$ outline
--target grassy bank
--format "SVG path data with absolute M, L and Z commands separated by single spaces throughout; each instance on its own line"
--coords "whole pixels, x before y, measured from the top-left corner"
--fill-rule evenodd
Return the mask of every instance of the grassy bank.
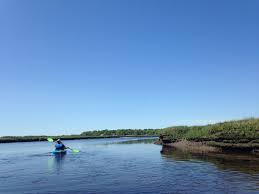
M 176 143 L 180 141 L 187 142 L 185 141 L 194 142 L 202 142 L 208 146 L 219 147 L 225 149 L 237 149 L 248 150 L 250 151 L 259 148 L 259 119 L 253 118 L 248 119 L 238 120 L 224 122 L 220 123 L 203 126 L 182 126 L 172 127 L 166 128 L 162 130 L 160 138 L 161 142 L 165 144 Z
M 162 130 L 161 134 L 164 135 L 168 136 L 172 141 L 181 139 L 190 140 L 234 140 L 239 141 L 246 140 L 250 141 L 251 140 L 259 140 L 259 119 L 252 118 L 250 119 L 238 120 L 230 121 L 214 124 L 212 124 L 204 126 L 182 126 L 172 127 L 166 128 Z
M 61 138 L 63 140 L 69 140 L 86 139 L 103 138 L 116 138 L 120 136 L 90 136 L 72 135 L 65 135 L 67 136 L 9 136 L 1 137 L 0 139 L 0 143 L 6 143 L 21 142 L 25 142 L 42 141 L 46 141 L 48 137 L 50 137 L 54 139 L 55 140 Z
M 71 135 L 51 136 L 8 136 L 0 137 L 0 143 L 24 142 L 41 141 L 47 141 L 45 140 L 49 137 L 56 139 L 60 138 L 63 140 L 69 140 L 86 139 L 107 138 L 131 137 L 148 137 L 159 136 L 159 135 L 161 131 L 160 129 L 121 129 L 117 130 L 100 130 L 88 131 L 84 132 L 79 135 Z

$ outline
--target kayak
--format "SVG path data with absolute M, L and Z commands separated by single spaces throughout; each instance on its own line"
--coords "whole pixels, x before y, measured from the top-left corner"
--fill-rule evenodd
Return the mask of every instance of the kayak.
M 55 150 L 50 153 L 57 154 L 66 154 L 67 151 L 65 150 Z
M 66 154 L 67 151 L 65 150 L 55 150 L 50 153 L 54 154 Z

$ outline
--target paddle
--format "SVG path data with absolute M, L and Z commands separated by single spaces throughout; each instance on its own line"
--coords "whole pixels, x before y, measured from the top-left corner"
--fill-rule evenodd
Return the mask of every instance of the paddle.
M 66 148 L 71 150 L 75 153 L 81 152 L 79 151 L 81 150 L 73 149 L 69 148 L 71 147 L 66 147 Z
M 47 138 L 47 141 L 52 142 L 53 142 L 55 141 L 51 138 Z
M 71 147 L 66 147 L 66 149 L 70 149 L 71 150 L 75 153 L 81 152 L 80 151 L 80 150 L 69 148 Z M 47 141 L 49 142 L 53 142 L 55 141 L 51 138 L 47 138 Z

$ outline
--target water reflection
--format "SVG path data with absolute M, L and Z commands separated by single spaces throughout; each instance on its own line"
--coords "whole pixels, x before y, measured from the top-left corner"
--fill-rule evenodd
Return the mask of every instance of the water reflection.
M 213 156 L 198 156 L 187 153 L 178 152 L 171 149 L 163 149 L 162 155 L 160 155 L 161 146 L 154 145 L 152 139 L 140 140 L 136 138 L 118 138 L 113 140 L 109 139 L 105 140 L 90 140 L 70 141 L 66 143 L 74 148 L 78 148 L 82 151 L 76 155 L 70 152 L 65 155 L 55 155 L 48 153 L 51 148 L 49 144 L 38 143 L 33 146 L 29 143 L 25 150 L 27 154 L 21 154 L 19 149 L 20 143 L 15 144 L 16 155 L 12 154 L 8 156 L 0 154 L 0 174 L 5 176 L 0 177 L 0 193 L 190 193 L 194 194 L 207 193 L 258 193 L 259 183 L 259 177 L 257 161 L 254 167 L 245 160 L 241 162 L 231 161 Z M 123 143 L 112 144 L 115 140 Z M 39 153 L 37 152 L 38 148 L 43 150 Z M 239 172 L 243 171 L 247 173 Z
M 161 154 L 164 159 L 178 161 L 195 161 L 208 162 L 216 166 L 218 169 L 223 170 L 228 170 L 241 172 L 253 175 L 259 175 L 259 156 L 254 155 L 250 154 L 230 153 L 220 153 L 200 154 L 187 152 L 170 147 L 163 146 L 161 152 Z
M 60 171 L 61 173 L 65 162 L 66 154 L 53 154 L 49 157 L 48 162 L 48 169 L 53 172 L 53 171 L 58 173 L 59 175 Z

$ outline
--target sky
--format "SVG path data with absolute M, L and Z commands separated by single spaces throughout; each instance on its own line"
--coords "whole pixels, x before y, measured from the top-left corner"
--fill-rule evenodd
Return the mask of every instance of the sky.
M 210 0 L 122 0 L 81 0 L 73 1 L 47 0 L 43 1 L 25 0 L 0 0 L 0 135 L 78 134 L 84 131 L 97 129 L 146 128 L 158 128 L 179 125 L 202 125 L 221 121 L 259 116 L 259 0 Z

